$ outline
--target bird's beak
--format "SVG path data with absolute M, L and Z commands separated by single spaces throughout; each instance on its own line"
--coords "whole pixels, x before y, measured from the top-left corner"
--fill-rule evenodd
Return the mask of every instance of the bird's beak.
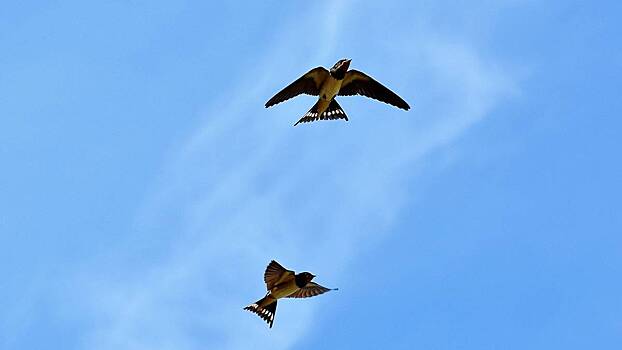
M 345 65 L 346 69 L 350 67 L 349 66 L 351 61 L 351 59 L 348 59 L 345 61 Z

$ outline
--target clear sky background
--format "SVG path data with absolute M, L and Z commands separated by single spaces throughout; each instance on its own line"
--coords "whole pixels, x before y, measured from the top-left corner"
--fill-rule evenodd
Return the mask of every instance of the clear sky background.
M 101 1 L 5 2 L 0 15 L 0 349 L 302 349 L 618 349 L 622 341 L 622 141 L 622 53 L 619 1 L 324 1 L 313 2 Z M 306 95 L 266 110 L 263 105 L 274 93 L 312 67 L 331 65 L 341 58 L 352 58 L 352 68 L 367 72 L 401 95 L 413 107 L 408 113 L 362 97 L 339 98 L 351 120 L 291 126 L 315 101 Z M 321 284 L 341 289 L 312 299 L 280 301 L 273 330 L 241 308 L 264 295 L 263 272 L 271 258 L 292 269 L 313 271 Z

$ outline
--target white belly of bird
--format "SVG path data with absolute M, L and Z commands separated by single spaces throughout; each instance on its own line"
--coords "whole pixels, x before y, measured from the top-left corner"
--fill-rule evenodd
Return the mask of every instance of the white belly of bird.
M 340 89 L 342 82 L 342 80 L 338 80 L 334 78 L 330 75 L 322 86 L 320 93 L 320 98 L 328 101 L 332 100 L 334 96 L 336 96 Z

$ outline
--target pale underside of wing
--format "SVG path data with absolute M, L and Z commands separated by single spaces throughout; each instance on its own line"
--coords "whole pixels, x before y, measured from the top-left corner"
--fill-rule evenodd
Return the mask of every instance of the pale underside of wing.
M 275 285 L 279 284 L 294 278 L 294 272 L 286 269 L 277 262 L 272 260 L 267 267 L 264 276 L 264 280 L 266 284 L 267 290 L 271 290 Z
M 359 95 L 369 97 L 405 110 L 408 110 L 410 107 L 403 99 L 383 85 L 364 73 L 356 70 L 351 70 L 347 72 L 338 95 L 346 96 Z
M 306 298 L 316 296 L 327 292 L 333 290 L 338 290 L 336 289 L 332 289 L 324 287 L 314 282 L 309 282 L 306 286 L 300 289 L 294 293 L 288 296 L 288 298 Z
M 283 89 L 270 99 L 265 105 L 266 108 L 274 105 L 294 97 L 300 94 L 315 95 L 315 96 L 319 95 L 321 85 L 324 80 L 328 77 L 329 73 L 324 67 L 318 67 L 311 70 Z

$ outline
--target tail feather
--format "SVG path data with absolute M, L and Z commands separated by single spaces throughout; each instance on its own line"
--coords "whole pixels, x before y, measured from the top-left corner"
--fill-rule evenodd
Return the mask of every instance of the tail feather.
M 261 318 L 267 322 L 271 329 L 274 321 L 277 304 L 277 299 L 266 305 L 267 302 L 271 301 L 266 299 L 269 297 L 265 297 L 253 304 L 246 306 L 244 309 L 252 312 L 256 314 Z M 260 306 L 264 304 L 266 306 Z
M 299 121 L 294 124 L 294 127 L 300 123 L 312 122 L 319 120 L 327 120 L 344 119 L 348 122 L 348 118 L 345 112 L 334 98 L 330 103 L 327 109 L 320 115 L 318 115 L 318 108 L 319 100 Z

